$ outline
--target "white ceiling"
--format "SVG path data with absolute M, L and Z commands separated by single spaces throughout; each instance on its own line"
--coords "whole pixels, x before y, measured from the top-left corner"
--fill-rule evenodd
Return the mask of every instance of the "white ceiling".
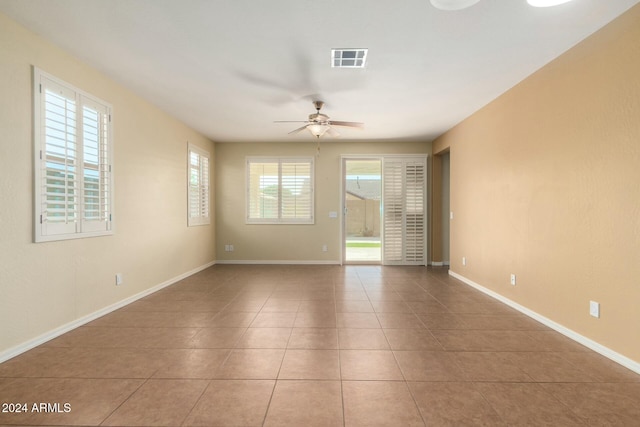
M 323 112 L 335 120 L 365 122 L 364 130 L 339 128 L 344 140 L 432 140 L 634 5 L 640 0 L 578 0 L 552 8 L 532 8 L 523 0 L 482 0 L 467 10 L 447 12 L 433 8 L 427 0 L 0 0 L 0 10 L 26 27 L 57 44 L 216 142 L 309 140 L 313 137 L 305 131 L 292 137 L 286 134 L 299 124 L 275 124 L 274 120 L 303 120 L 314 111 L 311 101 L 317 97 L 326 102 Z M 330 66 L 330 48 L 369 48 L 366 69 L 335 69 Z

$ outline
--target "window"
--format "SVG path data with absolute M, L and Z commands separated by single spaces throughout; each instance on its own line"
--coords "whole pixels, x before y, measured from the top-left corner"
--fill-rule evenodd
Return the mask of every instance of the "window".
M 209 176 L 209 153 L 189 143 L 188 148 L 188 226 L 206 225 L 210 223 L 209 207 L 210 203 Z
M 247 223 L 307 224 L 313 224 L 313 191 L 314 179 L 313 158 L 271 158 L 256 157 L 247 159 Z
M 35 194 L 34 199 L 35 241 L 40 242 L 107 235 L 112 234 L 113 188 L 111 161 L 113 148 L 111 137 L 111 106 L 104 102 L 34 67 L 34 180 Z

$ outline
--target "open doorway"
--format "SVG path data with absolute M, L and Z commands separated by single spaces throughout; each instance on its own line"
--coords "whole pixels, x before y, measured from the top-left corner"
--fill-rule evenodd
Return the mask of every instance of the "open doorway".
M 382 259 L 381 222 L 382 176 L 382 158 L 343 158 L 343 198 L 344 213 L 343 232 L 344 240 L 343 253 L 344 263 L 363 263 L 380 264 Z

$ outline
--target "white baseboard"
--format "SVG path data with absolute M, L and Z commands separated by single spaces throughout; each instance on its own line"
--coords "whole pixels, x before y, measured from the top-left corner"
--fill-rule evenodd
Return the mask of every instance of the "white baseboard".
M 4 351 L 0 352 L 0 363 L 8 360 L 36 347 L 61 335 L 103 316 L 127 305 L 173 284 L 216 264 L 215 261 L 201 266 L 159 284 L 139 293 L 129 297 L 82 317 L 58 327 L 23 343 L 8 349 Z
M 217 260 L 215 264 L 240 265 L 338 265 L 342 264 L 338 261 L 310 260 Z
M 613 361 L 639 374 L 640 374 L 640 363 L 614 351 L 568 328 L 517 303 L 459 274 L 449 270 L 449 275 L 501 302 L 530 317 L 569 338 L 604 356 Z

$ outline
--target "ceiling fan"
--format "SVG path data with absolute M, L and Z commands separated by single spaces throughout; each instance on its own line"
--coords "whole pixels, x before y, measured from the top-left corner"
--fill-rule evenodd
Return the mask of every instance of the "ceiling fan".
M 314 101 L 313 104 L 316 110 L 316 113 L 310 114 L 307 121 L 277 121 L 274 123 L 304 123 L 306 124 L 288 133 L 291 134 L 295 134 L 307 129 L 314 137 L 319 138 L 326 134 L 332 137 L 339 137 L 340 133 L 332 127 L 335 126 L 339 126 L 357 128 L 363 128 L 364 123 L 331 120 L 326 114 L 320 113 L 320 111 L 324 104 L 324 101 Z

